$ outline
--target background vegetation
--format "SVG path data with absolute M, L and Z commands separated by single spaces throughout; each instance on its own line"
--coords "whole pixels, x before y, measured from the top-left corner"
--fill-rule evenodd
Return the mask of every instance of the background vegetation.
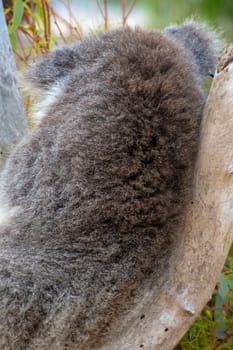
M 86 31 L 106 30 L 115 25 L 126 25 L 126 23 L 139 24 L 144 27 L 151 28 L 160 28 L 172 22 L 179 22 L 188 17 L 195 17 L 206 21 L 223 32 L 223 37 L 228 41 L 233 40 L 233 0 L 134 0 L 130 1 L 122 0 L 92 0 L 88 1 L 82 0 L 69 1 L 65 0 L 58 1 L 36 0 L 4 0 L 5 13 L 8 25 L 11 42 L 19 69 L 27 65 L 39 55 L 50 50 L 52 46 L 57 45 L 61 42 L 68 43 L 75 39 L 80 39 Z M 177 346 L 175 350 L 211 350 L 215 349 L 222 350 L 233 349 L 233 247 L 230 252 L 212 297 L 194 324 Z M 25 96 L 25 104 L 28 111 L 31 104 L 29 98 Z M 90 16 L 94 16 L 95 22 L 90 22 Z
M 233 0 L 140 0 L 136 3 L 139 5 L 142 4 L 147 9 L 148 17 L 148 23 L 147 23 L 149 27 L 162 27 L 172 22 L 178 22 L 188 17 L 193 17 L 193 16 L 206 21 L 211 25 L 221 29 L 224 33 L 224 36 L 229 40 L 233 40 Z M 120 2 L 115 0 L 114 2 Z

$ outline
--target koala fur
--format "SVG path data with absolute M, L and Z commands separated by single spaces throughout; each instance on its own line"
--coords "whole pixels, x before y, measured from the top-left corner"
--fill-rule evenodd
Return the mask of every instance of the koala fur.
M 167 27 L 163 32 L 154 31 L 146 33 L 140 29 L 121 28 L 87 38 L 70 46 L 59 49 L 43 57 L 26 75 L 32 86 L 37 89 L 41 100 L 39 122 L 18 145 L 8 159 L 0 181 L 0 350 L 81 350 L 96 349 L 109 338 L 117 320 L 130 312 L 148 283 L 153 287 L 160 276 L 166 274 L 167 266 L 172 247 L 179 238 L 176 228 L 180 220 L 191 191 L 194 165 L 197 149 L 200 122 L 205 98 L 201 80 L 216 63 L 215 35 L 200 24 L 190 21 L 178 26 Z

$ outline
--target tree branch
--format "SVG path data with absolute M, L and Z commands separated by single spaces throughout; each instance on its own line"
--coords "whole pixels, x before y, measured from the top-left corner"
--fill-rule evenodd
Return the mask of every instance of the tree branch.
M 17 76 L 15 64 L 8 35 L 2 4 L 0 0 L 0 168 L 1 168 L 13 145 L 22 137 L 26 130 L 27 124 L 21 96 L 18 88 L 16 76 Z

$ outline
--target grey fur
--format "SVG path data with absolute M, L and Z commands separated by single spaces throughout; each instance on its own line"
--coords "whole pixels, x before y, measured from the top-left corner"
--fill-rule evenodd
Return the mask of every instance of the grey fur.
M 218 57 L 218 54 L 222 47 L 222 41 L 218 35 L 217 37 L 215 32 L 208 29 L 208 28 L 204 23 L 197 25 L 195 21 L 191 20 L 187 20 L 180 26 L 176 25 L 172 25 L 164 29 L 164 34 L 166 35 L 176 42 L 178 41 L 184 48 L 186 52 L 186 54 L 190 56 L 191 61 L 196 64 L 197 74 L 200 76 L 207 76 L 211 68 L 215 67 L 215 64 Z M 208 55 L 202 54 L 208 51 Z
M 56 102 L 52 103 L 45 117 L 20 143 L 10 157 L 1 178 L 1 207 L 12 208 L 11 217 L 0 223 L 0 350 L 84 350 L 92 349 L 105 342 L 119 317 L 129 312 L 147 283 L 156 286 L 158 278 L 166 272 L 168 260 L 173 245 L 177 239 L 176 227 L 190 193 L 197 148 L 200 120 L 205 99 L 198 71 L 205 75 L 215 62 L 215 50 L 211 35 L 202 30 L 199 24 L 193 23 L 190 33 L 185 23 L 172 31 L 144 33 L 141 29 L 119 29 L 88 38 L 70 47 L 65 47 L 46 56 L 28 72 L 28 79 L 36 87 L 47 92 L 54 83 L 59 85 L 62 92 Z M 195 41 L 195 47 L 186 43 L 189 33 Z

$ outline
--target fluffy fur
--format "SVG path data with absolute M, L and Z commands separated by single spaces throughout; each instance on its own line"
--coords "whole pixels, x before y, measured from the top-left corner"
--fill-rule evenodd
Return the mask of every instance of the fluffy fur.
M 147 282 L 156 285 L 158 278 L 166 272 L 166 264 L 176 237 L 176 227 L 190 193 L 202 110 L 205 99 L 201 84 L 201 76 L 213 68 L 216 59 L 212 37 L 198 23 L 186 23 L 180 26 L 160 32 L 146 33 L 139 29 L 118 29 L 86 39 L 69 47 L 62 48 L 44 57 L 27 74 L 32 85 L 43 90 L 43 97 L 54 85 L 59 93 L 57 98 L 52 98 L 40 123 L 22 141 L 11 155 L 1 177 L 0 187 L 2 205 L 14 208 L 10 220 L 2 220 L 0 226 L 0 350 L 86 350 L 95 348 L 106 341 L 117 319 L 131 310 Z

